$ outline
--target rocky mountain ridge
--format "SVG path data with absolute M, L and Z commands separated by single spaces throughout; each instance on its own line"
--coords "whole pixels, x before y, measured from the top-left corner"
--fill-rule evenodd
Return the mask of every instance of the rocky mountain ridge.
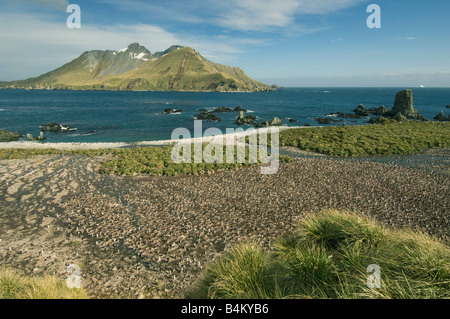
M 157 52 L 153 54 L 143 46 L 138 43 L 132 43 L 126 48 L 114 51 L 110 50 L 102 51 L 98 50 L 86 51 L 77 58 L 61 67 L 37 77 L 24 80 L 8 82 L 0 82 L 0 88 L 21 89 L 91 90 L 122 90 L 161 91 L 266 91 L 273 90 L 270 86 L 252 79 L 241 69 L 237 67 L 231 67 L 209 61 L 192 48 L 175 45 L 164 51 Z

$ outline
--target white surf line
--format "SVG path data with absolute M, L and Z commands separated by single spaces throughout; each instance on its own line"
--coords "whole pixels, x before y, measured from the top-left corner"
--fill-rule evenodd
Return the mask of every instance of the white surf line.
M 0 149 L 39 149 L 37 150 L 48 149 L 65 150 L 69 151 L 74 150 L 112 149 L 137 146 L 167 146 L 179 143 L 210 143 L 219 140 L 220 138 L 229 139 L 241 138 L 243 137 L 266 132 L 270 133 L 271 126 L 248 131 L 225 134 L 186 139 L 163 140 L 151 141 L 127 142 L 113 142 L 107 143 L 103 142 L 83 143 L 72 142 L 62 143 L 47 143 L 27 141 L 3 142 L 0 143 Z M 307 127 L 290 127 L 283 126 L 278 127 L 280 131 L 290 129 L 309 128 Z

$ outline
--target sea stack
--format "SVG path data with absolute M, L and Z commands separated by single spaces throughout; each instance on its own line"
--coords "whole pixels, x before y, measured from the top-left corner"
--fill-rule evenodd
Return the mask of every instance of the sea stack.
M 413 106 L 413 95 L 412 90 L 408 89 L 398 92 L 396 95 L 393 109 L 392 110 L 392 114 L 394 114 L 394 116 L 398 114 L 402 115 L 409 119 L 423 119 L 423 118 Z

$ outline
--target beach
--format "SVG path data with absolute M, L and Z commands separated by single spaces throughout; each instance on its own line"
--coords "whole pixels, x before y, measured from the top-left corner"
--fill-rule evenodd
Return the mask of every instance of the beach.
M 107 143 L 103 142 L 99 143 L 45 143 L 34 141 L 27 141 L 5 142 L 0 143 L 0 149 L 36 149 L 40 150 L 45 149 L 52 149 L 64 151 L 84 150 L 103 149 L 109 149 L 129 147 L 140 146 L 144 147 L 149 146 L 163 146 L 172 145 L 178 143 L 208 143 L 221 140 L 225 143 L 227 140 L 231 140 L 233 144 L 238 143 L 243 137 L 255 134 L 267 133 L 270 132 L 271 128 L 260 128 L 249 131 L 226 134 L 220 134 L 213 136 L 206 136 L 194 138 L 148 141 L 130 142 L 132 143 L 118 142 Z M 300 127 L 278 127 L 279 131 L 290 129 L 297 129 Z
M 63 279 L 67 278 L 67 265 L 76 264 L 81 268 L 82 283 L 92 298 L 180 298 L 197 280 L 209 262 L 238 242 L 253 241 L 269 247 L 273 239 L 292 231 L 300 218 L 308 213 L 334 208 L 372 216 L 387 227 L 419 229 L 448 243 L 450 230 L 450 201 L 448 195 L 450 180 L 447 174 L 422 168 L 355 160 L 346 161 L 329 158 L 300 158 L 291 163 L 282 163 L 276 175 L 261 175 L 257 166 L 196 176 L 160 177 L 136 176 L 125 177 L 101 174 L 97 171 L 105 157 L 87 157 L 76 155 L 55 155 L 0 161 L 0 199 L 2 203 L 0 223 L 0 256 L 3 266 L 17 269 L 20 273 L 38 276 L 53 274 Z

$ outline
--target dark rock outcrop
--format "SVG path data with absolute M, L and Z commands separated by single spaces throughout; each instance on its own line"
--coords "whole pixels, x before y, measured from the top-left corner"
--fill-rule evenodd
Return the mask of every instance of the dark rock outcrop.
M 41 131 L 44 132 L 54 132 L 52 133 L 67 132 L 76 131 L 77 129 L 73 127 L 69 126 L 65 126 L 55 122 L 50 122 L 52 123 L 45 124 L 41 126 Z
M 234 110 L 234 111 L 239 112 L 243 111 L 241 112 L 247 112 L 247 110 L 243 108 L 243 107 L 239 105 L 240 106 L 237 106 Z
M 210 113 L 200 113 L 193 116 L 198 120 L 209 121 L 215 121 L 220 122 L 222 121 L 219 117 L 214 114 Z
M 441 112 L 437 115 L 434 118 L 434 120 L 441 122 L 445 122 L 450 121 L 450 114 L 449 117 L 446 117 L 444 112 L 443 111 Z
M 238 116 L 236 120 L 236 124 L 239 125 L 243 125 L 245 124 L 250 125 L 254 125 L 256 120 L 256 117 L 251 115 L 244 115 L 244 112 L 242 111 L 240 111 Z
M 290 123 L 298 123 L 298 120 L 292 118 L 286 117 L 285 117 L 281 119 L 288 121 Z
M 408 118 L 404 115 L 401 113 L 396 113 L 392 118 L 397 121 L 400 122 L 402 122 L 408 120 Z
M 422 120 L 424 119 L 414 107 L 413 104 L 413 93 L 409 88 L 408 90 L 404 90 L 397 93 L 395 99 L 394 106 L 391 112 L 394 117 L 398 114 L 402 115 L 408 119 L 418 120 Z
M 274 117 L 270 122 L 269 120 L 269 125 L 272 126 L 279 126 L 283 125 L 283 122 L 278 117 Z
M 262 127 L 279 126 L 283 125 L 282 121 L 277 117 L 274 117 L 273 119 L 269 121 L 265 121 L 261 123 L 256 125 L 258 128 Z
M 7 142 L 16 141 L 23 137 L 24 136 L 17 132 L 11 132 L 3 130 L 0 130 L 0 142 Z
M 184 111 L 182 110 L 175 109 L 169 108 L 167 108 L 165 109 L 163 114 L 170 115 L 174 114 L 178 114 Z
M 214 108 L 214 111 L 213 109 L 212 113 L 216 113 L 233 112 L 246 112 L 248 111 L 241 106 L 237 106 L 237 107 L 233 109 L 234 108 L 226 107 L 222 107 Z
M 206 110 L 208 109 L 204 109 L 204 108 L 199 110 L 200 114 L 207 115 L 213 114 L 216 113 L 223 113 L 242 112 L 248 112 L 241 106 L 237 106 L 236 108 L 224 107 L 217 107 L 212 109 L 214 110 L 210 111 Z
M 382 116 L 386 115 L 389 111 L 383 104 L 382 106 L 381 106 L 377 108 L 373 108 L 369 109 L 369 113 L 372 114 Z
M 338 120 L 331 118 L 316 118 L 316 120 L 319 124 L 324 125 L 328 125 L 334 123 L 342 122 L 344 120 Z
M 235 112 L 235 109 L 227 107 L 217 107 L 219 108 L 214 108 L 214 110 L 209 113 L 224 113 L 229 112 L 227 113 Z
M 44 132 L 54 132 L 56 133 L 61 132 L 61 125 L 55 122 L 53 122 L 46 124 L 42 125 L 41 130 Z
M 364 105 L 360 104 L 353 112 L 358 116 L 365 117 L 365 116 L 369 116 L 369 112 L 365 107 Z

